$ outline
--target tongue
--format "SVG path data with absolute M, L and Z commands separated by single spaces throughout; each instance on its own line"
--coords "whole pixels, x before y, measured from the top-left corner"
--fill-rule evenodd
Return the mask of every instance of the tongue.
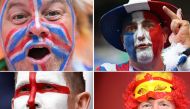
M 44 47 L 42 48 L 34 48 L 30 49 L 28 53 L 28 57 L 38 60 L 42 59 L 43 58 L 50 53 L 49 49 L 48 49 Z

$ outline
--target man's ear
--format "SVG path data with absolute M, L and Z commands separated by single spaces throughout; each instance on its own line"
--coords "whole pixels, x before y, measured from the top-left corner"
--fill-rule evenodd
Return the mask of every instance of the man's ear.
M 88 92 L 85 92 L 78 94 L 76 98 L 76 109 L 88 109 L 90 101 L 90 94 Z
M 14 98 L 12 98 L 11 103 L 11 109 L 14 109 Z

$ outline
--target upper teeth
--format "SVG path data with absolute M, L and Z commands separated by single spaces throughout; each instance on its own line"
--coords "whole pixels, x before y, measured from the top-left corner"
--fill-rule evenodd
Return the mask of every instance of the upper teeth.
M 37 48 L 43 48 L 43 46 L 37 46 Z

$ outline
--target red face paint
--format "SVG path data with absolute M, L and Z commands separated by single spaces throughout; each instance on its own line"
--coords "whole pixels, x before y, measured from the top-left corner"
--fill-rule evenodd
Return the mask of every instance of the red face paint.
M 155 58 L 159 56 L 160 56 L 161 52 L 164 47 L 164 32 L 161 27 L 160 24 L 159 20 L 156 16 L 149 12 L 145 11 L 143 12 L 144 14 L 145 19 L 149 19 L 156 24 L 155 25 L 153 28 L 149 29 L 149 32 L 153 46 L 153 50 L 154 56 Z
M 28 103 L 29 109 L 35 109 L 35 100 L 37 88 L 36 87 L 36 73 L 34 72 L 30 72 L 29 78 L 30 84 L 31 89 L 30 94 L 28 101 Z

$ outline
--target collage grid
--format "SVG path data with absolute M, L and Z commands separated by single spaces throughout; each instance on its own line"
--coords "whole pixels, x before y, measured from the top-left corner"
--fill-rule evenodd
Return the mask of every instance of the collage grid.
M 190 23 L 189 25 L 190 18 L 189 1 L 163 0 L 0 0 L 0 97 L 0 109 L 115 109 L 119 108 L 124 109 L 190 109 L 190 79 Z

